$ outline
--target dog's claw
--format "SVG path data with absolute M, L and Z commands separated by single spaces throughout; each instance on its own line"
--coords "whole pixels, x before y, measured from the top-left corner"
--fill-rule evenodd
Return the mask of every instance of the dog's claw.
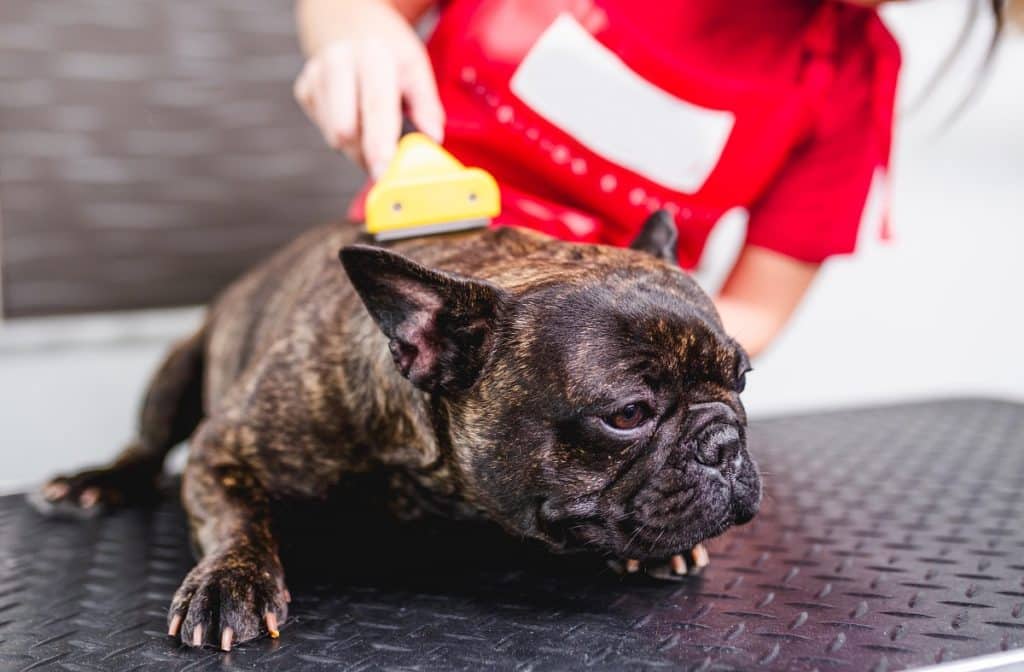
M 275 614 L 269 611 L 265 616 L 265 620 L 269 634 L 272 639 L 277 639 L 280 635 L 278 628 L 277 618 Z
M 79 502 L 81 506 L 87 509 L 94 507 L 100 501 L 100 492 L 98 488 L 92 487 L 88 487 L 79 495 Z
M 625 571 L 630 574 L 637 573 L 640 569 L 640 564 L 639 560 L 633 559 L 627 559 L 625 563 Z
M 55 501 L 62 498 L 67 495 L 70 487 L 67 483 L 59 481 L 54 481 L 43 487 L 43 496 L 49 501 Z
M 677 575 L 687 575 L 687 570 L 686 563 L 682 555 L 676 554 L 671 557 L 670 561 L 672 572 Z
M 168 635 L 172 637 L 177 637 L 183 619 L 181 615 L 173 616 L 169 625 L 168 631 Z
M 201 647 L 203 643 L 203 629 L 201 625 L 197 625 L 193 632 L 193 638 L 192 645 L 195 647 Z
M 233 634 L 233 628 L 227 627 L 222 631 L 221 642 L 221 649 L 227 652 L 231 650 Z

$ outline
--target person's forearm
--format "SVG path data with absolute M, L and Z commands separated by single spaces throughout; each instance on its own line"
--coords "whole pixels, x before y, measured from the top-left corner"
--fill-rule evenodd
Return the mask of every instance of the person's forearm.
M 730 275 L 715 302 L 727 333 L 737 340 L 752 358 L 761 354 L 783 329 L 811 285 L 819 269 L 819 264 L 802 262 L 760 247 L 747 246 L 742 251 Z
M 298 0 L 296 4 L 297 24 L 300 43 L 305 54 L 310 56 L 320 51 L 323 46 L 335 38 L 336 27 L 346 25 L 352 6 L 359 3 L 374 2 L 383 2 L 391 5 L 403 15 L 411 23 L 415 23 L 438 0 Z
M 752 358 L 761 354 L 780 332 L 785 323 L 785 319 L 772 311 L 741 301 L 720 296 L 715 299 L 716 306 L 727 333 L 738 341 Z

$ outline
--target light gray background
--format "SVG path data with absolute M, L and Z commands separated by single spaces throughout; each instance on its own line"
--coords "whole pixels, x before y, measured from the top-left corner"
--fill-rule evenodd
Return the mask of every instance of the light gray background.
M 980 52 L 981 38 L 971 45 L 935 100 L 919 115 L 903 118 L 896 150 L 893 202 L 896 237 L 892 244 L 880 245 L 874 236 L 877 207 L 868 213 L 858 256 L 831 261 L 790 327 L 774 348 L 756 362 L 745 399 L 753 417 L 800 410 L 950 395 L 980 395 L 1024 399 L 1024 300 L 1024 79 L 1024 37 L 1007 39 L 983 92 L 968 112 L 943 134 L 934 134 L 936 122 L 955 100 Z M 198 308 L 125 314 L 11 321 L 0 330 L 0 490 L 21 489 L 55 470 L 107 458 L 129 437 L 144 382 L 169 342 L 187 332 L 199 320 Z M 953 39 L 966 6 L 961 0 L 921 0 L 885 9 L 888 19 L 904 46 L 905 67 L 901 96 L 911 99 Z M 722 222 L 700 279 L 713 289 L 741 234 L 742 216 Z

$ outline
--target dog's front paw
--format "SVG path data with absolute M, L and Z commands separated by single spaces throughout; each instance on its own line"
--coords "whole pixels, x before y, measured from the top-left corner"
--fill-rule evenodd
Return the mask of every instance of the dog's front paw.
M 274 638 L 278 637 L 278 628 L 287 618 L 287 603 L 290 597 L 283 581 L 283 573 L 278 562 L 252 553 L 229 551 L 205 558 L 189 573 L 173 598 L 168 617 L 168 634 L 173 637 L 180 635 L 181 641 L 190 646 L 199 647 L 209 642 L 216 643 L 226 652 L 235 644 L 254 639 L 265 633 Z
M 28 497 L 35 508 L 46 515 L 62 517 L 89 518 L 99 514 L 111 507 L 155 499 L 157 495 L 156 479 L 160 469 L 153 469 L 148 463 L 134 462 L 87 470 L 70 475 L 57 476 Z

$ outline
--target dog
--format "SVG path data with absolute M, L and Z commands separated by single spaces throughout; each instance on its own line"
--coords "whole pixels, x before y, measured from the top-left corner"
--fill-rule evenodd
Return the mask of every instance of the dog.
M 310 231 L 228 288 L 212 305 L 200 330 L 173 348 L 151 382 L 142 407 L 139 435 L 111 465 L 53 479 L 35 496 L 38 506 L 52 513 L 89 514 L 152 495 L 167 451 L 188 438 L 190 447 L 181 491 L 199 561 L 177 590 L 168 613 L 168 632 L 189 645 L 219 644 L 223 648 L 267 634 L 276 638 L 290 601 L 270 517 L 280 502 L 322 500 L 350 474 L 386 473 L 397 516 L 412 517 L 423 512 L 495 522 L 511 534 L 540 541 L 553 551 L 601 553 L 622 571 L 677 577 L 708 563 L 702 542 L 752 518 L 758 509 L 762 483 L 746 445 L 746 416 L 740 397 L 750 365 L 743 348 L 726 334 L 712 302 L 674 261 L 677 232 L 670 216 L 658 211 L 647 220 L 631 248 L 564 243 L 523 229 L 501 228 L 406 240 L 383 247 L 371 245 L 348 225 L 332 225 Z

